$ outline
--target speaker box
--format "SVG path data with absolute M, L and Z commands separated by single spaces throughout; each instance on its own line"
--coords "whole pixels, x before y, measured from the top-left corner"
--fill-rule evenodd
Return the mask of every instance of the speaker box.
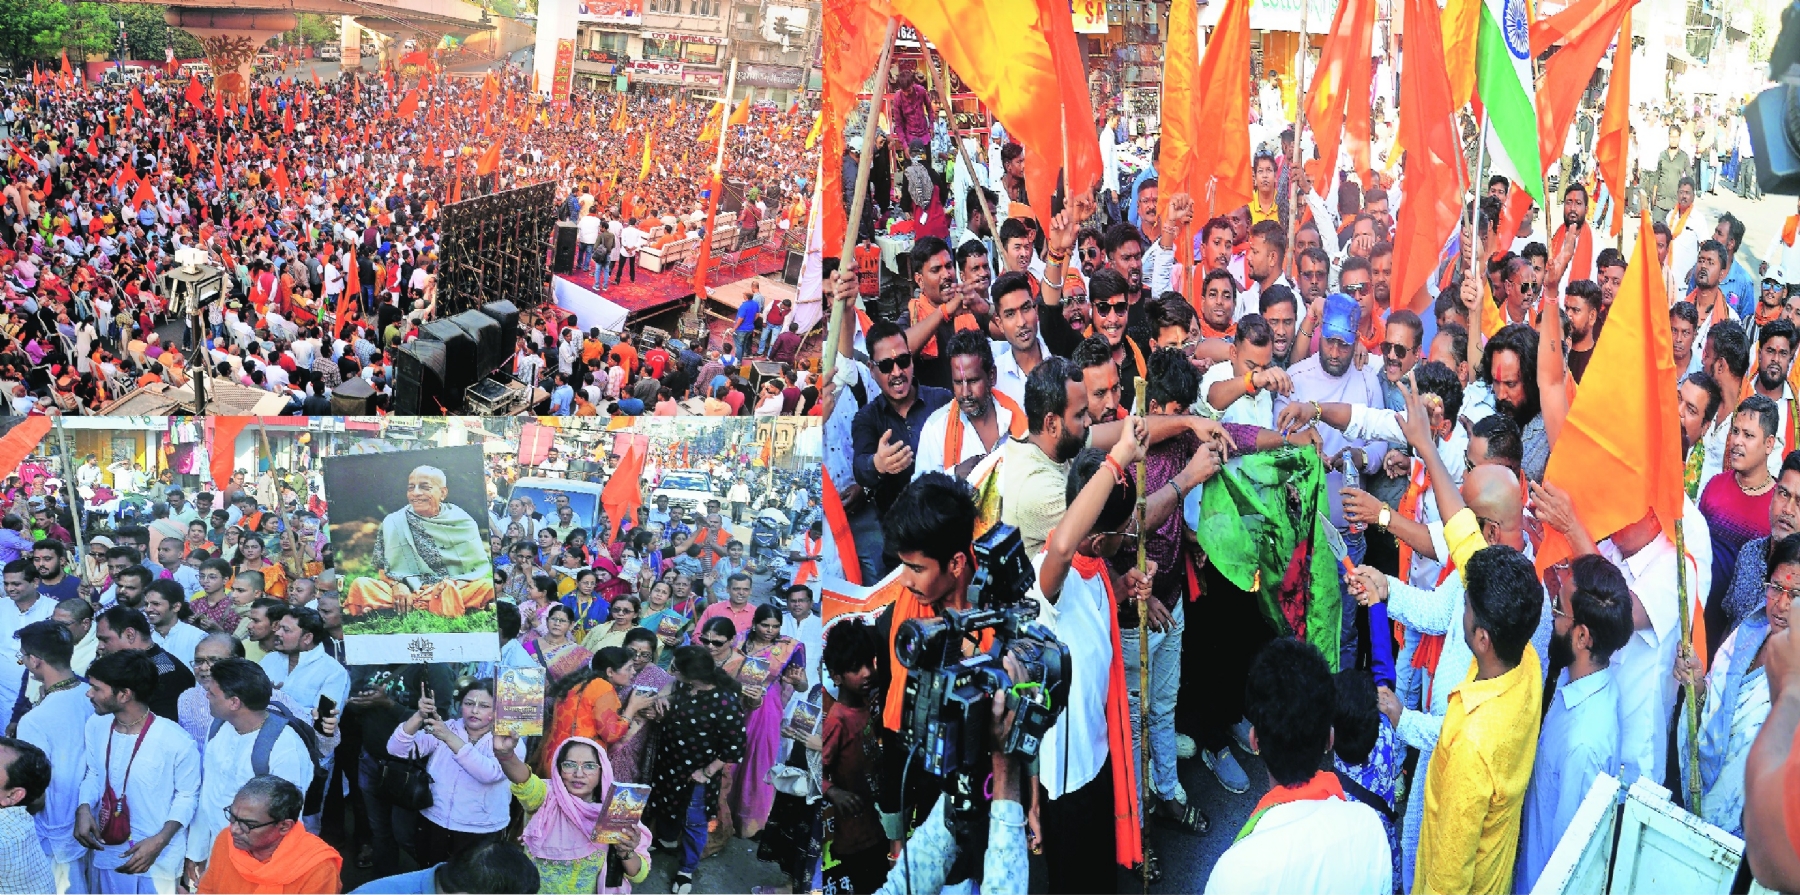
M 331 396 L 332 414 L 342 416 L 375 416 L 374 399 L 377 391 L 361 377 L 357 376 L 341 384 L 332 391 Z
M 495 319 L 500 325 L 503 357 L 510 357 L 516 344 L 520 312 L 516 304 L 510 301 L 500 300 L 487 303 L 481 308 L 482 312 Z
M 459 412 L 466 389 L 480 378 L 476 374 L 478 352 L 475 340 L 461 327 L 449 320 L 442 319 L 431 322 L 420 328 L 420 341 L 435 341 L 444 345 L 443 392 L 441 399 L 447 413 Z
M 782 272 L 782 281 L 787 284 L 797 286 L 800 279 L 805 258 L 804 253 L 797 251 L 788 251 Z
M 552 272 L 558 274 L 567 274 L 573 271 L 576 260 L 577 238 L 577 224 L 570 222 L 559 222 L 556 226 L 555 249 L 552 267 Z
M 395 365 L 394 413 L 401 415 L 438 415 L 444 412 L 438 408 L 443 399 L 446 356 L 445 347 L 442 342 L 419 339 L 402 345 L 395 353 Z
M 492 317 L 478 310 L 469 310 L 448 318 L 465 331 L 476 342 L 476 362 L 475 379 L 478 381 L 501 366 L 511 346 L 501 341 L 502 330 L 499 322 Z

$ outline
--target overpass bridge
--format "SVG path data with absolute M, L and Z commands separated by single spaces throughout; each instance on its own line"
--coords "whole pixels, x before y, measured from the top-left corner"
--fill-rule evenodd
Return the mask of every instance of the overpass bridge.
M 247 90 L 256 54 L 274 35 L 294 29 L 300 12 L 343 17 L 341 39 L 351 54 L 359 52 L 361 28 L 376 32 L 383 64 L 398 63 L 400 45 L 414 39 L 419 47 L 435 47 L 444 36 L 459 38 L 470 51 L 494 60 L 533 44 L 536 30 L 532 23 L 490 15 L 484 6 L 464 0 L 158 0 L 166 5 L 165 22 L 191 33 L 202 45 L 214 73 L 214 88 L 238 95 Z

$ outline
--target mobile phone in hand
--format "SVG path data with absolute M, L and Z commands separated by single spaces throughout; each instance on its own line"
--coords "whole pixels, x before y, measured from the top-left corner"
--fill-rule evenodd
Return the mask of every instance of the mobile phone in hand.
M 323 721 L 335 711 L 337 707 L 334 701 L 328 696 L 321 694 L 318 701 L 317 709 L 318 717 L 314 720 L 313 725 L 316 732 L 321 735 L 325 735 L 323 728 Z

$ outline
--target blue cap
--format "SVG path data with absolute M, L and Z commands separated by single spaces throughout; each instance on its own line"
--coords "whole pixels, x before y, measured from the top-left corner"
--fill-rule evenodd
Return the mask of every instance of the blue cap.
M 1345 293 L 1336 292 L 1326 295 L 1323 319 L 1320 330 L 1322 340 L 1334 338 L 1353 344 L 1356 340 L 1361 308 L 1357 301 Z

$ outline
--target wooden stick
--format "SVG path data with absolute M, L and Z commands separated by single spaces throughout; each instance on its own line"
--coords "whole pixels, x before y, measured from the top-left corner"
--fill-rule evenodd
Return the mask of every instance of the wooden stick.
M 889 63 L 898 27 L 898 19 L 890 18 L 882 52 L 878 63 L 875 87 L 865 125 L 863 147 L 859 155 L 858 168 L 846 229 L 839 256 L 839 271 L 853 271 L 855 247 L 870 177 L 879 112 L 887 90 Z M 833 299 L 822 360 L 821 382 L 829 383 L 835 366 L 839 335 L 845 323 L 842 306 Z M 824 197 L 824 201 L 838 201 L 838 197 Z
M 1688 768 L 1684 776 L 1688 794 L 1687 809 L 1695 815 L 1702 813 L 1702 794 L 1699 773 L 1699 732 L 1697 692 L 1695 682 L 1690 679 L 1683 687 L 1685 694 L 1685 720 L 1688 736 Z M 1675 523 L 1675 547 L 1677 567 L 1677 589 L 1681 642 L 1681 651 L 1688 656 L 1695 655 L 1688 594 L 1687 569 L 1683 520 L 1678 518 Z
M 1140 747 L 1141 754 L 1140 789 L 1140 825 L 1148 805 L 1153 761 L 1150 748 L 1150 692 L 1149 683 L 1150 669 L 1147 612 L 1148 600 L 1139 599 L 1137 607 L 1138 620 Z M 1140 458 L 1137 463 L 1135 513 L 1138 533 L 1136 557 L 1136 568 L 1141 576 L 1147 573 L 1145 518 L 1147 513 L 1147 459 Z M 1145 415 L 1148 380 L 1134 377 L 1134 416 L 1141 418 Z M 1147 895 L 1152 871 L 1147 853 L 1142 863 L 1143 890 Z

